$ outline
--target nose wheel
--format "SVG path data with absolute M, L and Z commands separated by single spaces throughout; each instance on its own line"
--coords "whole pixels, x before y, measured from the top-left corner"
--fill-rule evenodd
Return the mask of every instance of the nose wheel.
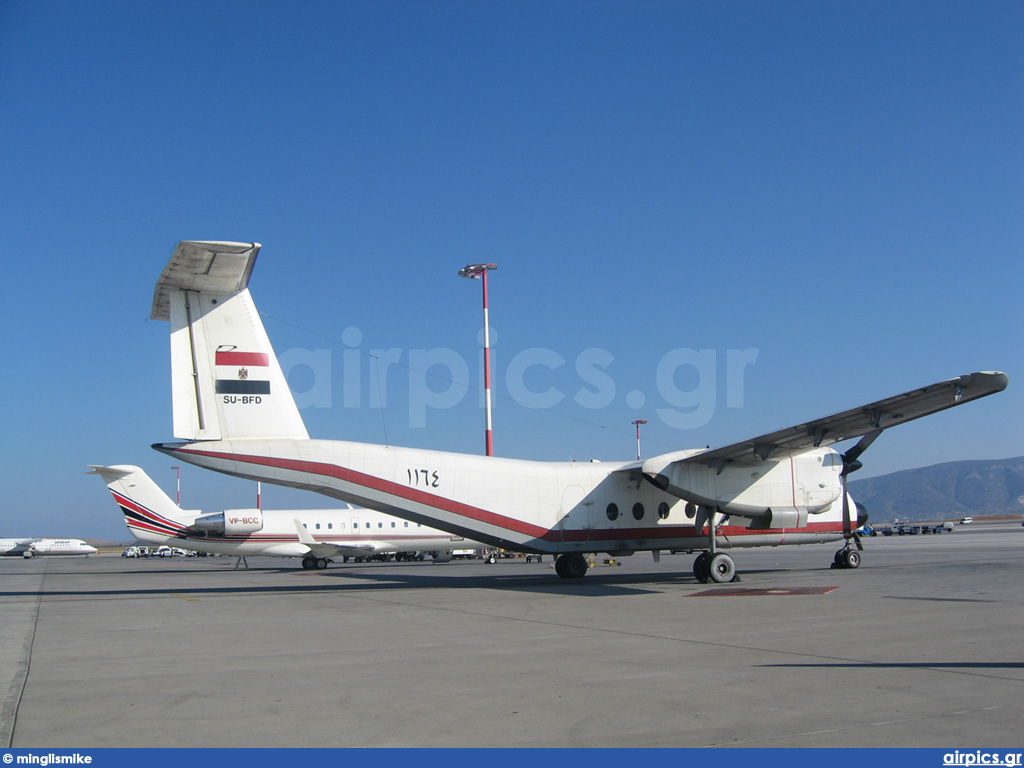
M 859 551 L 853 547 L 848 546 L 836 552 L 831 568 L 836 569 L 854 569 L 859 567 L 861 563 L 861 555 Z

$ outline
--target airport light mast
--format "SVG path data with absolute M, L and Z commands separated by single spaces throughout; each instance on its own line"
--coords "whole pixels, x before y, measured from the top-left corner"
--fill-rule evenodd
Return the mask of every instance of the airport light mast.
M 487 456 L 493 456 L 491 404 L 491 388 L 489 342 L 488 300 L 487 279 L 487 271 L 498 269 L 496 264 L 477 264 L 468 265 L 459 271 L 459 275 L 466 278 L 482 280 L 483 298 L 484 340 L 484 378 L 485 400 L 485 448 Z
M 637 461 L 641 460 L 640 432 L 640 425 L 648 423 L 646 419 L 639 419 L 631 422 L 636 428 L 637 454 Z

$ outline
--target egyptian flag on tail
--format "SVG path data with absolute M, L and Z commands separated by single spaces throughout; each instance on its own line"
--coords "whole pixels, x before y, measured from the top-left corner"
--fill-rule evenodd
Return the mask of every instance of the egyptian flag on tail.
M 261 395 L 270 394 L 270 381 L 263 377 L 269 376 L 269 355 L 265 353 L 239 351 L 234 347 L 220 347 L 215 354 L 215 363 L 217 367 L 216 392 L 220 394 L 253 395 Z

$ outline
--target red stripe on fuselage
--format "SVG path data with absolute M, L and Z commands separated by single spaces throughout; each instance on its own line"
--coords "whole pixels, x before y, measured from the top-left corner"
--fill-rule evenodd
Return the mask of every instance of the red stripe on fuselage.
M 334 478 L 364 488 L 381 492 L 395 497 L 452 513 L 466 518 L 537 538 L 542 538 L 550 531 L 534 525 L 446 498 L 408 487 L 374 476 L 365 474 L 336 465 L 299 460 L 280 459 L 269 457 L 195 450 L 178 449 L 182 452 L 224 460 L 229 460 Z
M 648 528 L 576 529 L 569 530 L 547 529 L 512 518 L 346 468 L 326 463 L 229 453 L 184 449 L 179 452 L 225 460 L 229 460 L 334 478 L 365 488 L 431 507 L 512 532 L 550 542 L 616 541 L 655 539 L 705 538 L 707 534 L 691 526 L 661 526 Z M 782 535 L 786 533 L 823 533 L 842 532 L 841 521 L 809 523 L 805 527 L 790 529 L 762 529 L 752 530 L 739 526 L 720 526 L 716 529 L 726 536 L 767 535 Z

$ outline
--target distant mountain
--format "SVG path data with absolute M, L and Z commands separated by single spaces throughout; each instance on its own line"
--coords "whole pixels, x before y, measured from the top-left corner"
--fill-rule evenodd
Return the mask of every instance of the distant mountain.
M 850 479 L 849 490 L 854 499 L 865 506 L 872 522 L 884 522 L 899 519 L 936 521 L 974 515 L 1024 514 L 1024 457 L 990 461 L 982 460 L 951 462 L 864 479 Z

